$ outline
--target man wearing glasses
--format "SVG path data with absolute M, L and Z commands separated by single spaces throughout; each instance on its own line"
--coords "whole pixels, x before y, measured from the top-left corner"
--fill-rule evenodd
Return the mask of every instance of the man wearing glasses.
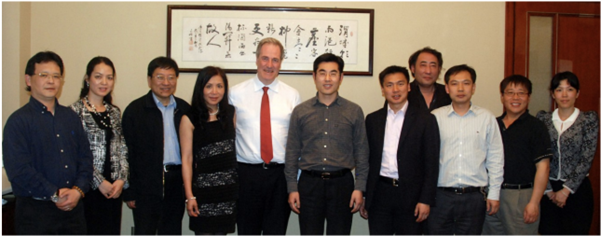
M 157 57 L 149 63 L 147 81 L 151 91 L 128 105 L 123 114 L 123 131 L 129 151 L 128 161 L 130 166 L 130 187 L 124 193 L 124 200 L 133 211 L 135 230 L 134 234 L 152 235 L 157 234 L 182 235 L 182 220 L 185 208 L 185 200 L 181 168 L 181 159 L 178 135 L 180 120 L 190 107 L 188 103 L 173 95 L 176 89 L 179 70 L 175 61 L 166 57 Z
M 15 229 L 17 234 L 33 235 L 48 234 L 86 234 L 86 226 L 82 199 L 90 187 L 93 172 L 92 155 L 87 137 L 78 116 L 70 108 L 59 105 L 56 96 L 61 86 L 64 69 L 62 59 L 53 52 L 38 52 L 27 63 L 25 73 L 26 90 L 31 92 L 29 103 L 13 113 L 7 121 L 4 129 L 3 152 L 4 165 L 16 199 L 15 220 Z

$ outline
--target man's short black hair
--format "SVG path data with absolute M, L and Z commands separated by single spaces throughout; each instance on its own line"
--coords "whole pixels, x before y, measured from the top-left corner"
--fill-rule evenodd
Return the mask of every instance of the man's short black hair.
M 334 54 L 330 53 L 324 53 L 315 59 L 313 66 L 313 73 L 317 74 L 317 70 L 320 64 L 324 62 L 333 62 L 337 63 L 339 72 L 341 74 L 343 73 L 344 63 L 343 59 L 340 57 Z
M 48 62 L 53 61 L 59 66 L 61 75 L 62 76 L 64 72 L 64 67 L 63 62 L 60 56 L 57 54 L 51 51 L 41 51 L 43 52 L 39 52 L 29 59 L 26 66 L 25 73 L 26 75 L 33 76 L 35 72 L 35 64 L 45 63 Z M 27 91 L 31 91 L 31 87 L 27 85 L 26 89 Z
M 450 76 L 452 76 L 460 72 L 465 71 L 469 72 L 470 75 L 472 80 L 472 83 L 476 84 L 476 73 L 474 69 L 465 64 L 461 64 L 463 65 L 458 65 L 454 66 L 447 70 L 447 71 L 444 76 L 445 84 L 449 84 L 448 83 L 450 79 Z
M 527 89 L 529 96 L 532 92 L 532 83 L 529 79 L 522 75 L 512 75 L 503 79 L 501 83 L 500 84 L 500 90 L 501 94 L 503 94 L 505 89 L 511 84 L 524 86 Z
M 409 68 L 411 68 L 411 66 L 415 66 L 418 58 L 421 53 L 429 53 L 433 55 L 437 58 L 439 68 L 442 68 L 443 64 L 443 61 L 442 54 L 438 51 L 429 47 L 425 47 L 413 53 L 410 57 L 408 61 L 409 65 Z M 412 75 L 414 78 L 414 74 L 412 71 Z
M 410 82 L 409 75 L 407 68 L 394 65 L 393 65 L 384 69 L 379 75 L 379 80 L 381 87 L 383 87 L 383 83 L 386 76 L 390 74 L 401 73 L 404 75 L 407 80 L 407 84 L 408 83 Z
M 166 57 L 157 57 L 150 62 L 148 66 L 148 74 L 147 72 L 148 77 L 152 77 L 154 71 L 158 68 L 165 69 L 167 70 L 172 68 L 175 70 L 176 76 L 177 77 L 179 77 L 179 69 L 177 64 L 173 59 Z

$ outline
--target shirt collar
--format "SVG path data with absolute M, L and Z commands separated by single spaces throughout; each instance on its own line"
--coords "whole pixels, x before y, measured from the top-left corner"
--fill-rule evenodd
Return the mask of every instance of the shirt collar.
M 526 118 L 529 114 L 529 110 L 527 109 L 524 113 L 519 116 L 517 120 L 522 120 L 526 119 Z M 503 119 L 507 114 L 507 112 L 503 112 L 503 114 L 498 118 Z
M 30 96 L 30 100 L 29 102 L 33 108 L 37 110 L 48 111 L 48 108 L 43 104 L 32 96 Z M 56 111 L 56 107 L 60 106 L 59 105 L 58 101 L 55 97 L 55 109 Z
M 255 76 L 253 79 L 255 91 L 261 91 L 263 87 L 267 87 L 277 93 L 279 90 L 279 80 L 276 78 L 272 83 L 268 85 L 264 85 L 259 79 L 258 76 L 255 75 Z
M 154 93 L 151 93 L 154 101 L 158 108 L 159 107 L 165 107 L 164 104 L 161 103 L 163 102 L 160 102 Z M 176 103 L 173 95 L 170 95 L 170 99 L 169 103 L 166 107 L 170 107 L 175 106 Z
M 449 106 L 449 110 L 447 114 L 447 116 L 449 116 L 454 113 L 457 114 L 454 109 L 452 103 L 449 105 L 447 106 Z M 474 108 L 475 110 L 475 108 L 471 101 L 470 102 L 470 108 L 468 110 L 465 115 L 469 114 L 471 111 L 471 113 L 475 113 Z
M 555 109 L 552 114 L 552 119 L 553 121 L 564 122 L 575 122 L 580 112 L 578 108 L 575 108 L 574 112 L 564 121 L 561 120 L 558 114 L 558 109 Z
M 330 106 L 335 104 L 339 106 L 341 106 L 343 105 L 343 101 L 339 98 L 341 98 L 339 93 L 339 91 L 335 100 L 334 100 Z M 313 105 L 321 104 L 325 106 L 325 104 L 324 104 L 319 101 L 318 92 L 316 92 L 316 96 L 314 97 L 315 101 L 314 101 Z
M 393 109 L 391 109 L 389 102 L 387 106 L 388 108 L 387 110 L 389 115 L 395 115 L 402 114 L 404 117 L 404 113 L 405 115 L 408 108 L 408 105 L 409 101 L 406 101 L 402 108 L 395 114 Z

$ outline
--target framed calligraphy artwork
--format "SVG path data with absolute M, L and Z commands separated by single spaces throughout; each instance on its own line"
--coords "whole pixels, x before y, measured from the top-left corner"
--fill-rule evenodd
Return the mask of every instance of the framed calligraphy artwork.
M 312 74 L 313 60 L 320 55 L 327 52 L 335 54 L 343 58 L 345 62 L 344 75 L 373 75 L 373 55 L 374 9 L 270 7 L 208 6 L 176 5 L 168 5 L 167 55 L 177 62 L 182 72 L 197 72 L 204 67 L 209 65 L 222 67 L 229 73 L 256 73 L 256 46 L 261 39 L 271 37 L 278 39 L 284 47 L 284 58 L 279 72 L 285 74 Z

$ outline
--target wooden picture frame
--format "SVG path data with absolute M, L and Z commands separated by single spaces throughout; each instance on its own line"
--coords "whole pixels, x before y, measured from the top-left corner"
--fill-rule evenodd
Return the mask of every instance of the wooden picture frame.
M 345 62 L 344 75 L 373 75 L 373 35 L 374 9 L 274 7 L 205 6 L 183 5 L 168 5 L 167 55 L 176 61 L 182 72 L 197 72 L 205 66 L 218 66 L 230 73 L 256 73 L 256 45 L 262 38 L 271 37 L 278 39 L 284 45 L 285 57 L 282 62 L 280 74 L 311 74 L 314 59 L 325 52 L 330 52 L 342 57 Z

